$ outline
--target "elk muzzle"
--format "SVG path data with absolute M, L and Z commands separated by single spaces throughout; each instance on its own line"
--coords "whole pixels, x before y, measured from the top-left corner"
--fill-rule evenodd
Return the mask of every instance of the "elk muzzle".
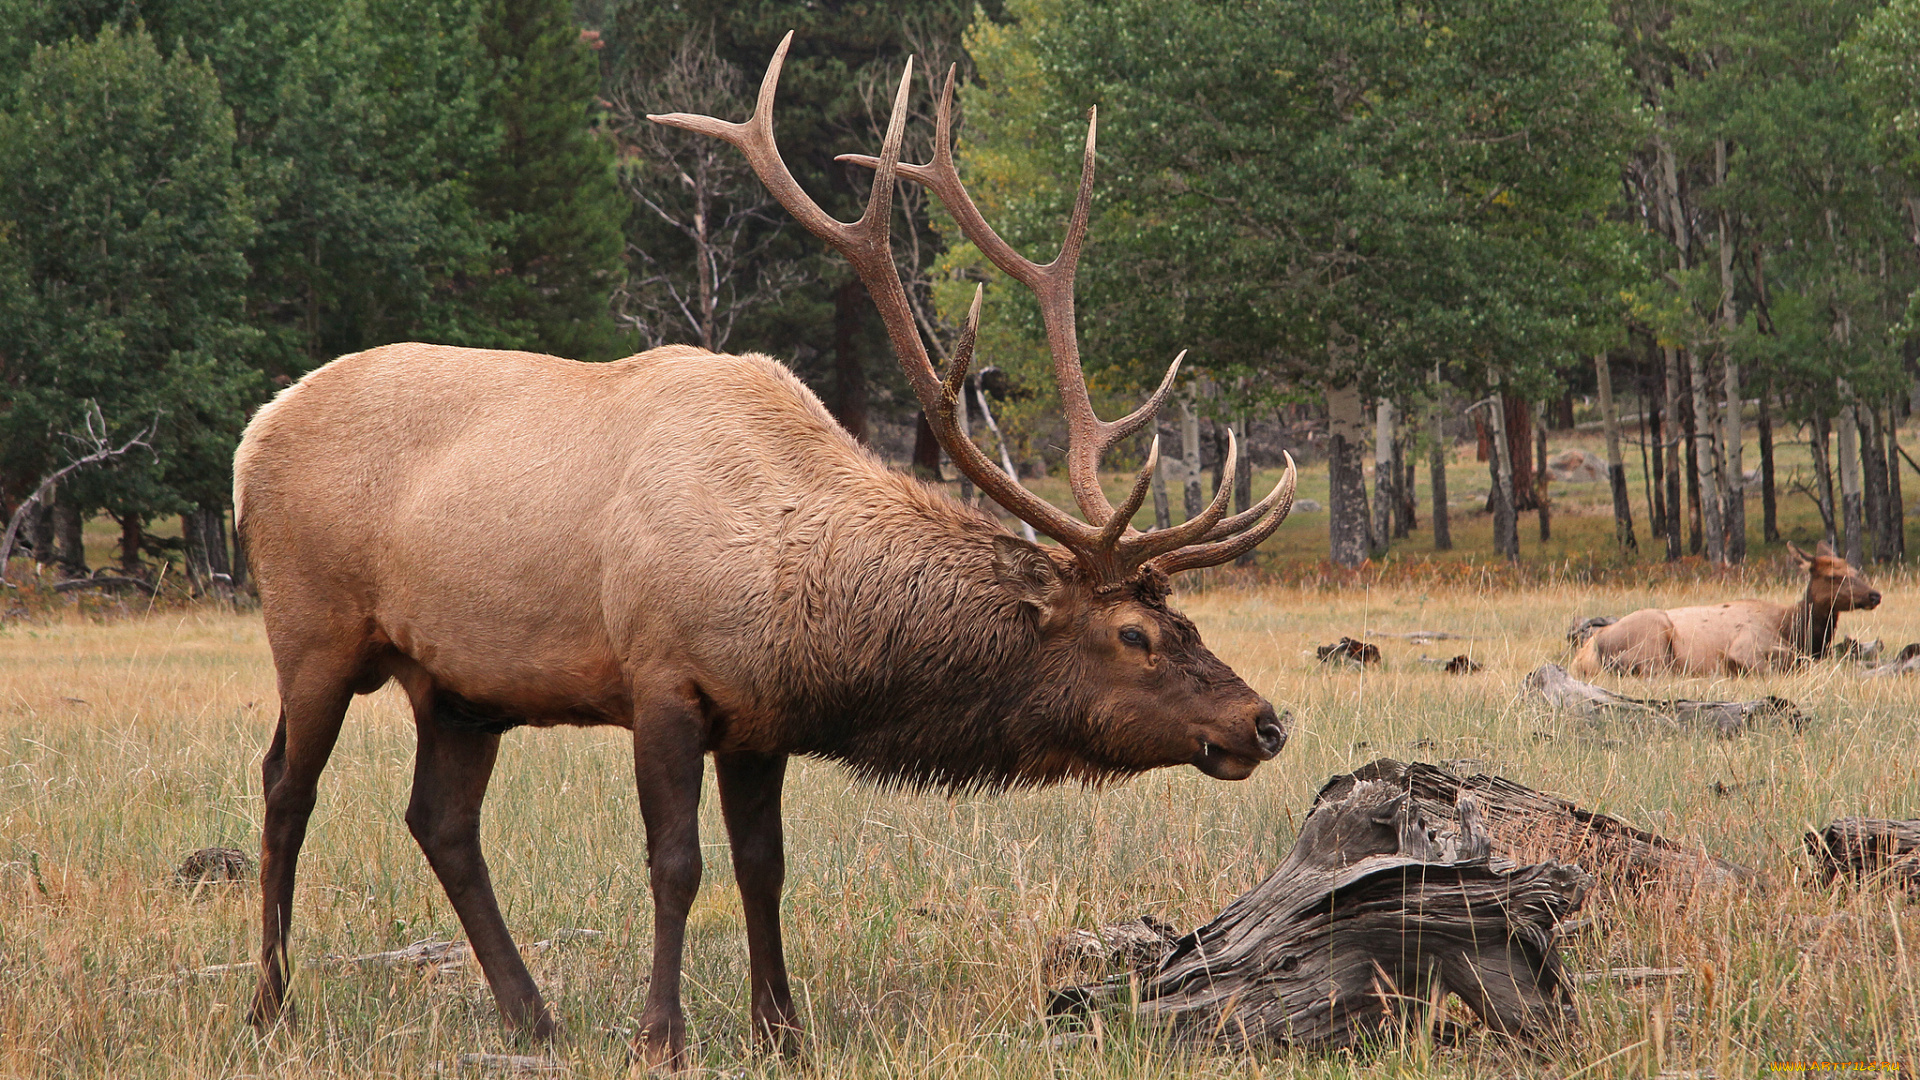
M 1236 733 L 1233 746 L 1202 739 L 1199 751 L 1191 761 L 1192 765 L 1210 777 L 1225 780 L 1241 780 L 1250 775 L 1260 762 L 1273 759 L 1283 747 L 1288 737 L 1288 716 L 1276 713 L 1270 703 L 1261 700 L 1244 734 Z

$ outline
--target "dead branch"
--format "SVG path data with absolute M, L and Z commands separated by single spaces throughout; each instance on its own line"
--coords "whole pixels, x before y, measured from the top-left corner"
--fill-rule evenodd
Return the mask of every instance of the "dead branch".
M 1522 683 L 1522 695 L 1554 708 L 1594 717 L 1608 711 L 1635 714 L 1683 726 L 1706 726 L 1722 737 L 1734 737 L 1765 722 L 1785 723 L 1797 732 L 1805 729 L 1810 720 L 1793 702 L 1774 696 L 1744 701 L 1702 701 L 1687 699 L 1645 699 L 1629 698 L 1574 678 L 1557 664 L 1545 664 L 1528 675 Z
M 5 574 L 20 532 L 30 517 L 45 501 L 61 480 L 85 468 L 115 460 L 137 448 L 153 449 L 148 441 L 158 426 L 156 421 L 118 447 L 113 447 L 108 440 L 108 427 L 96 402 L 88 401 L 89 410 L 85 417 L 86 433 L 84 437 L 69 433 L 68 437 L 91 449 L 65 466 L 42 477 L 31 494 L 21 502 L 9 519 L 4 535 L 0 537 L 0 584 L 7 584 Z

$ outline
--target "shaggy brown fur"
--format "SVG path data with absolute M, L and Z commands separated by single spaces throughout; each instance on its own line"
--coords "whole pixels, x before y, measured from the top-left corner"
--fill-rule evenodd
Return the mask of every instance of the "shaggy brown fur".
M 1585 679 L 1605 669 L 1641 675 L 1676 673 L 1688 675 L 1740 674 L 1781 670 L 1804 658 L 1825 656 L 1841 611 L 1876 608 L 1882 596 L 1823 540 L 1812 557 L 1790 544 L 1788 549 L 1810 573 L 1806 592 L 1797 604 L 1787 605 L 1748 599 L 1701 607 L 1639 610 L 1592 633 L 1576 655 L 1571 673 Z
M 877 781 L 962 788 L 1099 780 L 1189 762 L 1214 776 L 1237 780 L 1280 749 L 1286 734 L 1272 708 L 1205 648 L 1191 622 L 1166 607 L 1167 579 L 1151 568 L 1121 584 L 1095 584 L 1075 559 L 1012 537 L 988 516 L 890 470 L 846 435 L 805 387 L 775 361 L 674 346 L 602 366 L 525 354 L 404 343 L 342 358 L 310 374 L 255 417 L 236 456 L 236 515 L 257 580 L 280 681 L 282 717 L 263 769 L 268 807 L 262 845 L 264 961 L 252 1018 L 265 1024 L 280 1013 L 295 861 L 315 789 L 350 698 L 396 678 L 411 697 L 422 742 L 409 823 L 453 901 L 508 1021 L 545 1034 L 552 1022 L 500 919 L 477 840 L 478 813 L 500 732 L 518 725 L 609 724 L 632 728 L 658 919 L 645 1041 L 677 1054 L 683 1035 L 678 994 L 680 935 L 701 872 L 696 815 L 703 754 L 713 755 L 747 914 L 756 1026 L 778 1035 L 796 1026 L 779 945 L 780 781 L 789 753 L 832 758 Z

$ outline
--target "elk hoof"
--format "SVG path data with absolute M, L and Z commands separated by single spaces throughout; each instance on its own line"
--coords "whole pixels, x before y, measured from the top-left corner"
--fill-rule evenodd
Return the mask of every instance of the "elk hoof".
M 634 1055 L 649 1071 L 684 1072 L 690 1065 L 685 1046 L 685 1018 L 676 1011 L 671 1017 L 643 1016 L 635 1038 Z

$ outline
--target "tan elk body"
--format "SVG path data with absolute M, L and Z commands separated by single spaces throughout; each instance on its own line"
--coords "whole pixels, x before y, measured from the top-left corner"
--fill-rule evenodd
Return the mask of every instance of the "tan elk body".
M 637 1042 L 650 1062 L 685 1063 L 680 971 L 686 919 L 702 875 L 698 812 L 705 758 L 711 754 L 746 925 L 755 1031 L 784 1044 L 798 1027 L 782 952 L 778 900 L 785 876 L 779 797 L 789 755 L 828 757 L 880 782 L 965 789 L 1101 780 L 1184 763 L 1220 779 L 1242 779 L 1280 750 L 1288 734 L 1277 712 L 1203 645 L 1192 623 L 1167 606 L 1170 574 L 1232 560 L 1274 532 L 1290 507 L 1295 471 L 1254 508 L 1228 516 L 1235 455 L 1213 504 L 1182 526 L 1142 534 L 1130 527 L 1156 467 L 1157 445 L 1118 508 L 1099 489 L 1100 455 L 1152 422 L 1179 365 L 1140 410 L 1111 423 L 1093 415 L 1073 340 L 1072 271 L 1086 223 L 1092 151 L 1062 258 L 1042 267 L 1019 258 L 977 217 L 946 154 L 900 174 L 933 187 L 970 239 L 1040 296 L 1069 430 L 1068 471 L 1080 518 L 1038 498 L 988 460 L 956 426 L 954 393 L 970 362 L 979 297 L 947 376 L 935 374 L 894 270 L 886 229 L 904 113 L 898 100 L 866 217 L 849 226 L 820 213 L 780 165 L 769 126 L 783 43 L 750 124 L 663 117 L 739 144 L 782 204 L 850 259 L 874 298 L 930 425 L 959 468 L 1002 506 L 1060 543 L 1047 549 L 1008 534 L 994 517 L 893 471 L 852 439 L 792 374 L 770 359 L 672 346 L 606 365 L 521 353 L 402 343 L 343 357 L 307 376 L 254 417 L 235 460 L 236 524 L 252 561 L 279 680 L 281 716 L 263 764 L 262 963 L 250 1019 L 264 1026 L 282 1015 L 297 858 L 324 768 L 351 698 L 397 680 L 411 701 L 419 743 L 407 823 L 446 890 L 508 1023 L 543 1036 L 554 1023 L 502 920 L 479 842 L 479 814 L 502 734 L 515 727 L 578 724 L 630 727 L 655 914 L 652 969 Z M 940 145 L 950 142 L 951 75 L 938 119 Z
M 1591 634 L 1576 656 L 1571 672 L 1584 679 L 1607 669 L 1632 674 L 1735 675 L 1783 670 L 1804 658 L 1824 656 L 1841 611 L 1876 608 L 1881 598 L 1860 573 L 1823 541 L 1811 557 L 1789 543 L 1788 549 L 1810 573 L 1807 591 L 1798 603 L 1784 604 L 1748 599 L 1695 607 L 1638 610 Z

